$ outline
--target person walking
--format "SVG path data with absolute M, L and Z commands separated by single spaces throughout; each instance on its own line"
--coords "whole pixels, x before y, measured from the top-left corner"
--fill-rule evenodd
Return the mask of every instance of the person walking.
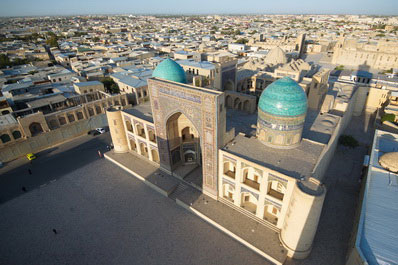
M 31 169 L 28 169 L 29 176 L 30 175 L 32 175 L 32 173 Z
M 98 154 L 100 158 L 102 158 L 102 154 L 100 150 L 98 150 Z

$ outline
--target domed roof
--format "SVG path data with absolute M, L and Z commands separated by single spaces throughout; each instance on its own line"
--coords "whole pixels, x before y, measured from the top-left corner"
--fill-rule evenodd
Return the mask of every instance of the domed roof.
M 307 97 L 304 91 L 300 85 L 289 77 L 285 77 L 273 82 L 262 92 L 259 101 L 258 105 L 258 109 L 273 115 L 284 116 L 293 116 L 302 115 L 306 113 L 307 109 Z
M 287 62 L 287 58 L 285 53 L 280 47 L 276 47 L 269 51 L 265 58 L 265 62 L 268 64 L 278 65 L 281 64 L 286 64 Z
M 187 82 L 185 72 L 183 68 L 177 63 L 171 59 L 165 59 L 156 67 L 152 74 L 152 77 L 160 78 L 172 81 L 186 84 Z
M 389 171 L 395 172 L 398 173 L 398 152 L 390 152 L 382 155 L 379 159 L 379 164 L 384 168 Z

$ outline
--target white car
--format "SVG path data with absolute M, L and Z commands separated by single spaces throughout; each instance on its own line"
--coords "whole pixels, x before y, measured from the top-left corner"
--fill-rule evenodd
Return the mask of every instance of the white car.
M 105 129 L 103 128 L 96 128 L 96 132 L 97 131 L 102 134 L 105 133 Z

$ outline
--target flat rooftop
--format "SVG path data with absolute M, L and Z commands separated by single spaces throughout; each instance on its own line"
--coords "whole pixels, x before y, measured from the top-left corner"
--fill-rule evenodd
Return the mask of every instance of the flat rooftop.
M 269 147 L 260 142 L 257 138 L 253 137 L 249 138 L 243 135 L 237 135 L 234 139 L 223 148 L 223 150 L 255 163 L 266 167 L 292 177 L 299 179 L 305 176 L 310 176 L 324 147 L 324 144 L 318 143 L 304 139 L 298 147 L 293 149 L 277 149 Z
M 210 62 L 206 61 L 202 61 L 198 62 L 192 59 L 187 59 L 185 60 L 176 60 L 177 63 L 181 65 L 204 69 L 211 70 L 215 69 L 215 66 Z
M 339 116 L 327 113 L 321 115 L 316 111 L 308 110 L 304 126 L 303 133 L 303 137 L 310 140 L 324 144 L 328 143 L 333 132 L 340 119 Z M 235 128 L 235 133 L 237 134 L 241 132 L 247 135 L 254 136 L 256 135 L 257 117 L 257 112 L 253 114 L 249 114 L 241 111 L 231 109 L 227 109 L 227 113 L 226 116 L 227 120 L 226 125 L 226 130 L 229 131 L 233 128 Z
M 26 103 L 30 108 L 37 108 L 45 106 L 52 104 L 58 103 L 66 101 L 66 97 L 60 94 L 55 95 L 41 98 L 36 100 L 30 101 Z
M 0 115 L 0 127 L 10 125 L 18 124 L 18 123 L 14 117 L 13 118 L 12 114 L 6 114 L 4 115 Z
M 284 150 L 269 147 L 260 142 L 256 137 L 257 113 L 249 114 L 237 110 L 227 109 L 227 131 L 235 128 L 236 137 L 222 149 L 226 151 L 253 162 L 278 171 L 282 173 L 296 178 L 300 178 L 304 176 L 310 176 L 323 149 L 330 139 L 341 117 L 328 113 L 320 115 L 317 111 L 308 110 L 304 126 L 302 143 L 297 148 Z M 243 133 L 243 135 L 238 134 Z
M 88 81 L 86 82 L 82 82 L 74 83 L 74 85 L 76 85 L 78 87 L 92 86 L 95 85 L 102 85 L 102 83 L 98 81 Z
M 328 143 L 336 127 L 340 120 L 339 116 L 328 113 L 320 114 L 315 111 L 308 110 L 303 131 L 303 137 L 310 140 L 321 143 L 326 144 Z
M 153 123 L 153 119 L 151 105 L 150 101 L 149 100 L 145 102 L 135 106 L 132 108 L 123 110 L 123 112 L 124 112 L 137 117 L 146 121 Z
M 356 242 L 357 247 L 368 264 L 396 264 L 398 257 L 398 235 L 397 230 L 398 210 L 398 175 L 384 169 L 378 162 L 380 157 L 384 154 L 390 152 L 398 152 L 398 134 L 394 134 L 377 130 L 375 134 L 368 174 L 359 224 Z

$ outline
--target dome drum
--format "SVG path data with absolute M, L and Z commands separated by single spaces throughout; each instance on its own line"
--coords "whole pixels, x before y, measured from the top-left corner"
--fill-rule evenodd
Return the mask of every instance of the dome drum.
M 305 93 L 301 87 L 293 80 L 289 77 L 285 77 L 274 82 L 267 87 L 262 93 L 259 101 L 258 110 L 257 135 L 258 139 L 263 143 L 268 146 L 275 148 L 285 149 L 297 147 L 300 143 L 307 110 L 307 98 Z

